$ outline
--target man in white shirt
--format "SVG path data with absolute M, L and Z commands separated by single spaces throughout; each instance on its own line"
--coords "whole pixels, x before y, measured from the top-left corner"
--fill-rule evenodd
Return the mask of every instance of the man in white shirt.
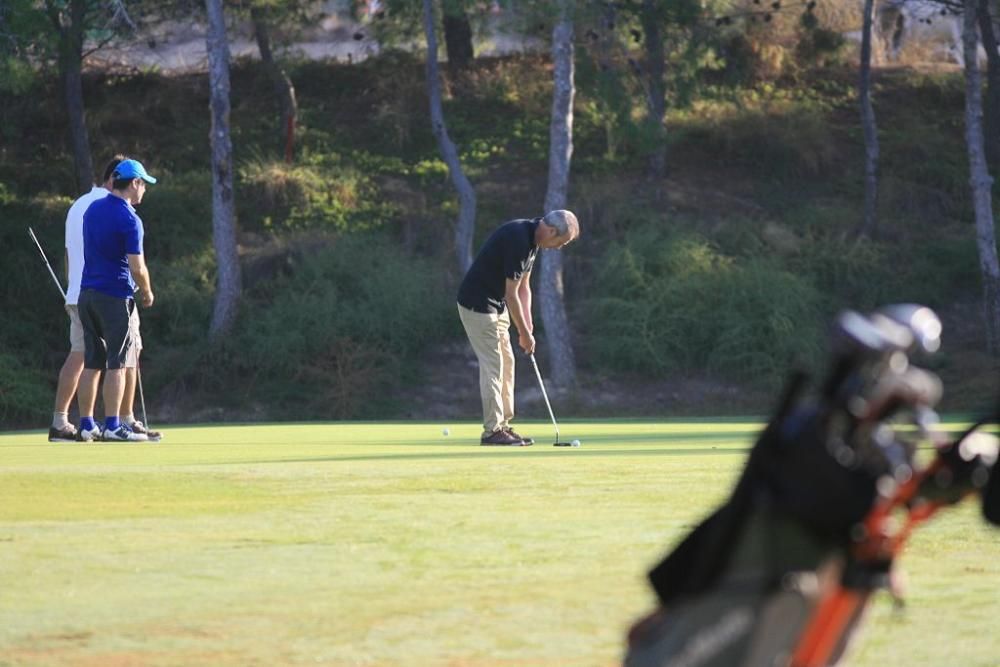
M 53 416 L 48 438 L 50 442 L 72 442 L 76 440 L 77 430 L 68 420 L 69 407 L 77 388 L 84 364 L 84 343 L 83 330 L 78 311 L 78 301 L 84 261 L 83 236 L 83 215 L 91 203 L 108 195 L 111 188 L 111 175 L 115 167 L 124 159 L 124 155 L 116 155 L 106 167 L 102 185 L 94 185 L 91 190 L 80 197 L 72 204 L 67 214 L 65 225 L 65 242 L 67 281 L 65 308 L 70 320 L 70 350 L 59 373 Z
M 109 195 L 112 188 L 114 170 L 126 157 L 120 154 L 114 156 L 105 168 L 103 185 L 96 185 L 72 204 L 67 214 L 65 230 L 66 263 L 68 280 L 65 307 L 70 320 L 70 349 L 59 375 L 52 422 L 49 432 L 49 442 L 72 442 L 80 439 L 78 431 L 68 420 L 69 408 L 84 367 L 84 333 L 78 310 L 78 302 L 84 264 L 83 215 L 92 203 Z M 133 408 L 136 383 L 136 367 L 126 368 L 124 394 L 120 416 L 137 432 L 147 433 L 151 439 L 159 439 L 160 433 L 148 432 L 142 423 L 134 420 Z M 137 313 L 133 320 L 137 349 L 141 350 L 141 339 L 138 334 L 139 322 Z

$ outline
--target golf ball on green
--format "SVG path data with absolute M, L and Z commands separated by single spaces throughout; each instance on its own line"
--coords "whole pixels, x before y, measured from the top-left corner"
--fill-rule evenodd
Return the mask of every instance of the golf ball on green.
M 575 447 L 579 447 L 581 444 L 580 440 L 576 439 L 575 439 L 571 441 L 571 446 Z
M 442 432 L 444 436 L 449 436 L 450 432 L 448 428 L 444 428 Z

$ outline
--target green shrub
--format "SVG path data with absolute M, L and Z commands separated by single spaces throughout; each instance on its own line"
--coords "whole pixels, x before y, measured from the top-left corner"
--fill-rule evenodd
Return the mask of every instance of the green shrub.
M 35 92 L 41 85 L 39 74 L 31 64 L 23 60 L 0 53 L 0 93 L 4 99 L 4 104 L 0 106 L 0 135 L 6 147 L 12 147 L 17 144 L 17 139 L 26 135 L 29 131 L 26 126 L 30 126 L 30 110 L 37 107 L 35 101 L 39 93 Z M 14 149 L 9 149 L 13 157 Z
M 156 298 L 154 307 L 142 313 L 142 326 L 144 335 L 150 340 L 185 346 L 201 343 L 205 339 L 209 326 L 215 290 L 215 255 L 210 246 L 205 245 L 200 252 L 169 262 L 151 262 L 150 270 Z
M 795 51 L 799 65 L 816 67 L 831 63 L 838 63 L 842 61 L 846 38 L 838 31 L 822 25 L 819 18 L 813 12 L 806 12 L 801 15 L 799 38 Z
M 151 262 L 181 257 L 200 250 L 212 237 L 212 179 L 209 171 L 196 170 L 179 174 L 155 173 L 159 183 L 150 187 L 137 211 L 144 223 L 145 232 L 144 249 Z
M 973 228 L 965 226 L 957 230 L 942 230 L 943 234 L 931 244 L 923 243 L 906 253 L 906 262 L 895 262 L 896 266 L 906 269 L 906 275 L 899 286 L 900 300 L 913 301 L 940 308 L 950 306 L 956 299 L 956 295 L 965 295 L 965 299 L 978 299 L 981 292 L 982 276 Z
M 293 258 L 291 274 L 278 279 L 266 298 L 244 304 L 242 324 L 225 357 L 228 370 L 240 377 L 248 398 L 284 406 L 291 413 L 302 412 L 302 416 L 373 417 L 378 398 L 385 390 L 397 385 L 414 356 L 450 330 L 452 299 L 441 299 L 444 276 L 428 261 L 408 256 L 386 239 L 368 234 L 338 238 L 328 247 L 306 257 Z
M 27 94 L 36 84 L 38 77 L 36 72 L 29 63 L 10 56 L 0 56 L 0 91 L 16 96 Z
M 493 59 L 477 59 L 474 68 L 464 74 L 458 83 L 464 85 L 463 92 L 468 90 L 468 97 L 477 101 L 482 110 L 506 113 L 517 112 L 527 119 L 547 116 L 551 103 L 550 77 L 539 77 L 536 72 L 544 66 L 544 57 L 521 55 L 522 56 Z
M 795 274 L 803 277 L 831 299 L 836 299 L 835 307 L 848 306 L 852 308 L 864 310 L 876 307 L 885 303 L 899 300 L 898 295 L 899 285 L 905 280 L 899 269 L 907 268 L 896 258 L 900 250 L 872 240 L 865 239 L 858 241 L 845 236 L 819 233 L 806 237 L 797 254 L 788 260 L 789 267 Z
M 766 259 L 734 259 L 720 254 L 707 240 L 691 235 L 669 235 L 647 226 L 608 251 L 604 267 L 595 285 L 595 296 L 587 302 L 589 329 L 587 340 L 592 357 L 599 366 L 653 373 L 686 370 L 710 370 L 746 379 L 769 379 L 783 375 L 791 364 L 811 360 L 819 350 L 822 296 L 810 284 Z
M 63 289 L 67 286 L 64 265 L 64 226 L 65 212 L 69 205 L 68 199 L 54 197 L 44 200 L 36 198 L 29 205 L 0 205 L 0 255 L 0 265 L 4 270 L 4 278 L 0 285 L 0 303 L 4 303 L 4 322 L 0 329 L 0 350 L 31 351 L 29 355 L 38 359 L 44 357 L 44 351 L 66 345 L 66 330 L 63 326 L 67 321 L 62 300 L 34 244 L 28 235 L 27 228 L 32 227 Z
M 53 397 L 49 377 L 28 358 L 31 365 L 25 364 L 25 356 L 0 351 L 0 424 L 7 428 L 18 425 L 43 423 L 49 415 Z
M 737 166 L 751 171 L 758 176 L 794 180 L 797 187 L 808 177 L 821 175 L 837 162 L 844 147 L 838 137 L 831 132 L 826 102 L 814 99 L 810 94 L 790 93 L 771 84 L 762 84 L 755 89 L 743 92 L 731 100 L 703 100 L 693 105 L 691 110 L 672 111 L 667 115 L 674 125 L 671 141 L 674 151 L 690 151 L 699 157 L 730 168 Z
M 239 218 L 246 229 L 270 228 L 276 225 L 284 226 L 294 209 L 307 209 L 312 194 L 323 189 L 322 180 L 314 170 L 305 166 L 292 166 L 279 161 L 254 160 L 240 167 L 238 185 Z
M 395 210 L 392 205 L 380 199 L 374 182 L 358 170 L 343 164 L 339 156 L 333 153 L 304 164 L 290 165 L 278 161 L 252 160 L 240 169 L 237 187 L 239 207 L 238 216 L 244 229 L 274 231 L 304 229 L 323 229 L 329 231 L 353 231 L 377 228 L 393 217 Z

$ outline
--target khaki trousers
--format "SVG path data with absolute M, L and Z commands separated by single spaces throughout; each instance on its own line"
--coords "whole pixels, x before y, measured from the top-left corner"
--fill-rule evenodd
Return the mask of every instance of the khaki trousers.
M 515 361 L 509 332 L 510 318 L 508 310 L 501 315 L 478 313 L 459 305 L 458 309 L 461 321 L 478 360 L 480 387 L 484 424 L 484 437 L 500 429 L 509 428 L 509 423 L 514 415 L 514 375 Z

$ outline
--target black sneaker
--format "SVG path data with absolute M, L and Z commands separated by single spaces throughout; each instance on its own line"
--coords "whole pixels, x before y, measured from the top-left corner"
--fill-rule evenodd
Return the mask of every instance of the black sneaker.
M 527 443 L 522 439 L 503 429 L 500 429 L 487 436 L 481 437 L 481 446 L 528 446 L 532 443 Z
M 50 427 L 48 435 L 48 442 L 75 442 L 77 438 L 77 430 L 71 423 L 62 428 Z
M 155 442 L 159 442 L 162 438 L 162 434 L 161 432 L 149 429 L 140 421 L 135 421 L 129 426 L 133 432 L 147 435 L 148 441 Z
M 515 438 L 519 439 L 523 442 L 524 446 L 530 446 L 534 444 L 534 440 L 531 438 L 522 436 L 513 430 L 512 428 L 508 427 L 506 430 L 508 434 L 509 434 Z

